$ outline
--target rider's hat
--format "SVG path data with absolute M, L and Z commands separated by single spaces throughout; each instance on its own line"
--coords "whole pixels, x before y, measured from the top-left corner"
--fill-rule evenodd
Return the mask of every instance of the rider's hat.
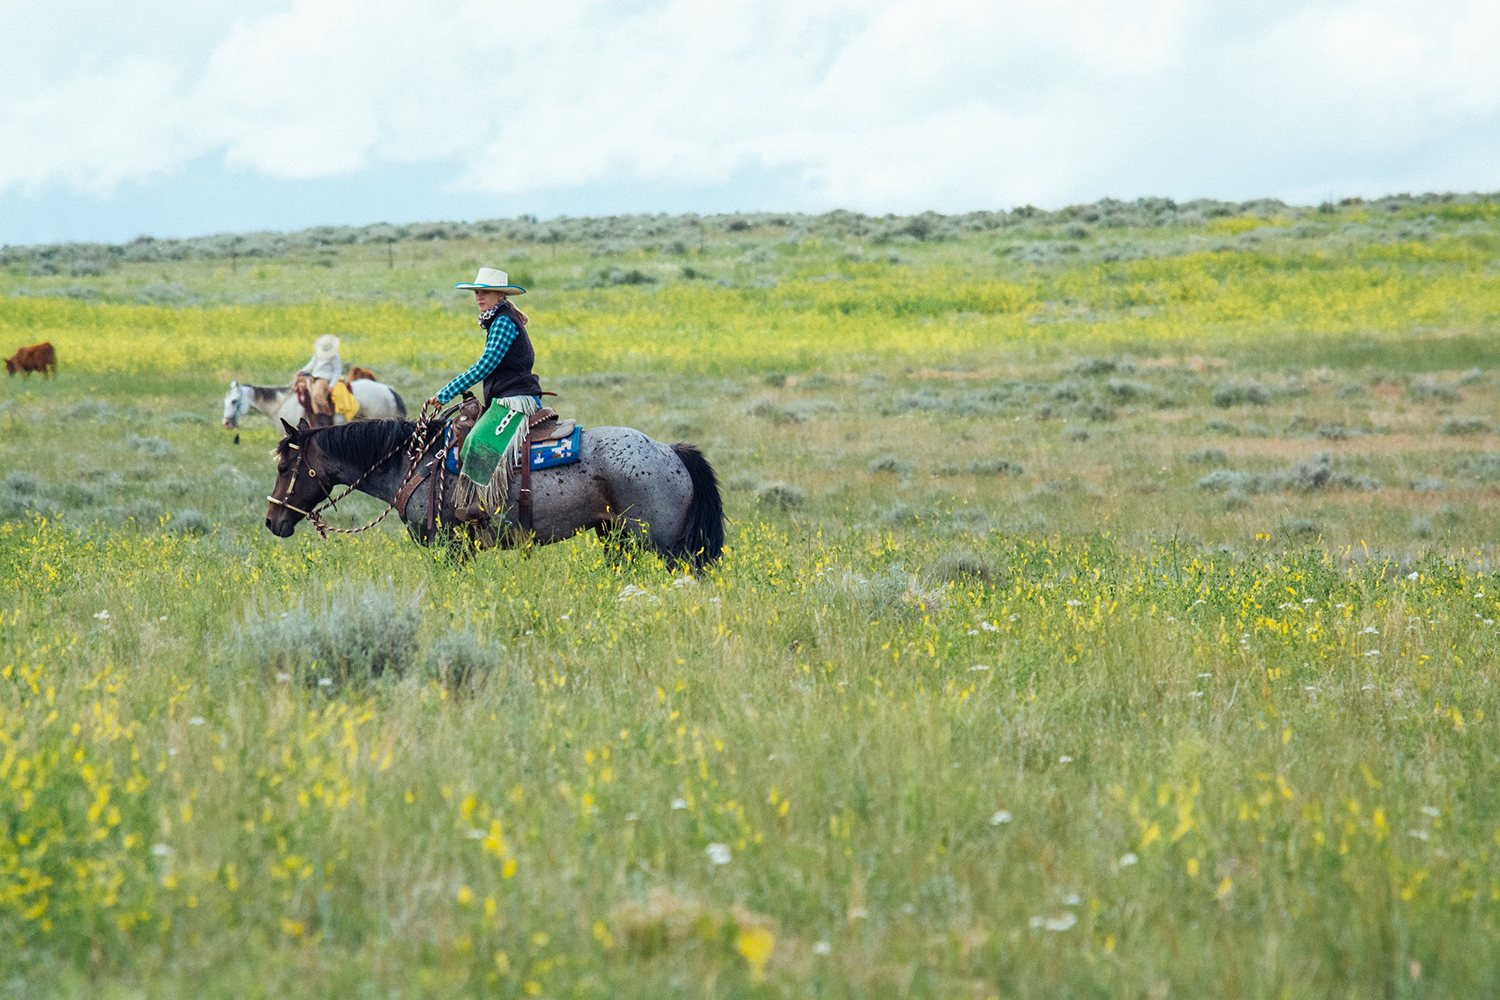
M 340 345 L 339 338 L 331 334 L 326 334 L 317 338 L 314 347 L 314 356 L 320 359 L 329 359 L 337 356 Z
M 519 286 L 510 284 L 507 273 L 503 271 L 486 267 L 481 267 L 476 278 L 473 282 L 456 283 L 455 288 L 469 290 L 490 290 L 499 291 L 507 295 L 513 295 L 524 294 L 526 290 Z

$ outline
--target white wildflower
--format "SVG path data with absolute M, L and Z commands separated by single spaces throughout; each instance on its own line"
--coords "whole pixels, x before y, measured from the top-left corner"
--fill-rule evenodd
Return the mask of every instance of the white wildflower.
M 990 670 L 990 666 L 983 664 L 975 664 L 969 668 L 971 672 L 982 671 L 986 671 Z
M 318 686 L 323 687 L 328 687 L 332 685 L 332 678 L 324 677 L 318 680 Z
M 110 619 L 110 612 L 106 609 L 97 612 L 92 616 L 98 620 L 107 621 Z
M 688 808 L 688 804 L 684 798 L 675 798 L 671 800 L 670 806 L 672 810 L 684 810 Z
M 831 943 L 825 940 L 819 940 L 812 945 L 812 949 L 813 953 L 821 956 L 831 954 L 832 948 Z
M 1077 924 L 1077 915 L 1069 911 L 1055 918 L 1049 918 L 1043 921 L 1043 926 L 1047 931 L 1062 932 L 1070 929 Z
M 989 823 L 993 826 L 997 826 L 1010 823 L 1013 817 L 1010 811 L 1003 809 L 999 809 L 990 818 Z
M 996 632 L 1000 631 L 998 625 L 988 621 L 982 621 L 980 624 L 981 629 L 985 631 Z M 1015 616 L 1012 616 L 1010 620 L 1016 620 Z
M 732 856 L 729 846 L 718 842 L 707 845 L 706 850 L 707 855 L 710 862 L 715 865 L 724 865 L 730 863 Z
M 1367 658 L 1381 655 L 1381 651 L 1378 649 L 1373 649 L 1368 651 L 1363 654 Z
M 617 597 L 617 601 L 622 603 L 639 600 L 643 600 L 649 603 L 656 603 L 659 599 L 647 590 L 634 584 L 627 584 L 621 591 Z
M 1128 852 L 1121 857 L 1118 862 L 1118 867 L 1122 869 L 1137 864 L 1139 859 L 1136 854 L 1132 852 Z
M 155 843 L 150 850 L 152 855 L 158 857 L 168 857 L 172 856 L 173 852 L 172 848 L 165 844 L 161 843 Z
M 1063 764 L 1072 763 L 1075 759 L 1071 756 L 1066 754 L 1059 756 L 1058 761 Z
M 205 724 L 205 719 L 200 716 L 194 716 L 188 719 L 188 724 L 195 726 L 200 726 Z
M 1434 818 L 1438 817 L 1442 814 L 1438 808 L 1430 806 L 1423 806 L 1418 810 L 1423 814 Z

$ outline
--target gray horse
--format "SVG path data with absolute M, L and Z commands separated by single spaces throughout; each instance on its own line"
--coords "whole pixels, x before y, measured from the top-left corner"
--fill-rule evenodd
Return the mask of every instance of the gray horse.
M 614 532 L 638 536 L 666 558 L 700 567 L 720 557 L 724 538 L 722 503 L 714 470 L 694 445 L 661 443 L 630 427 L 597 427 L 582 431 L 579 462 L 531 473 L 534 543 L 549 545 L 590 527 L 604 537 Z M 279 471 L 266 516 L 267 529 L 279 537 L 291 537 L 297 524 L 338 486 L 353 484 L 357 490 L 392 504 L 410 471 L 406 446 L 418 425 L 408 421 L 371 421 L 311 430 L 304 422 L 295 428 L 283 419 L 286 434 L 275 451 Z M 448 531 L 428 532 L 431 491 L 425 486 L 414 491 L 404 510 L 396 511 L 419 543 L 453 542 L 452 511 L 440 507 L 438 520 Z M 510 547 L 522 540 L 515 530 L 482 538 L 467 526 L 469 537 Z M 505 520 L 516 524 L 517 477 L 513 474 Z

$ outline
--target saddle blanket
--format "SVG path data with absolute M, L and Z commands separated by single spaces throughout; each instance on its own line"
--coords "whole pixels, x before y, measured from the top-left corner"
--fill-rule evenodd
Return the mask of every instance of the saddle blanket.
M 571 434 L 558 440 L 534 443 L 530 449 L 530 462 L 532 470 L 538 470 L 571 464 L 581 460 L 581 427 L 575 427 Z M 450 473 L 458 473 L 461 465 L 457 447 L 450 447 L 447 451 L 444 464 Z

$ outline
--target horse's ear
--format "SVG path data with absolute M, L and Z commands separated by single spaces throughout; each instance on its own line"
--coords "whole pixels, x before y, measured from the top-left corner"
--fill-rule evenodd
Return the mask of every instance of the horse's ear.
M 297 432 L 297 428 L 292 426 L 285 418 L 281 418 L 281 423 L 288 438 L 294 437 Z
M 306 431 L 310 429 L 310 424 L 307 417 L 305 416 L 299 420 L 297 427 L 298 431 Z
M 230 387 L 231 391 L 237 391 L 239 387 L 239 384 L 237 380 L 232 380 Z

